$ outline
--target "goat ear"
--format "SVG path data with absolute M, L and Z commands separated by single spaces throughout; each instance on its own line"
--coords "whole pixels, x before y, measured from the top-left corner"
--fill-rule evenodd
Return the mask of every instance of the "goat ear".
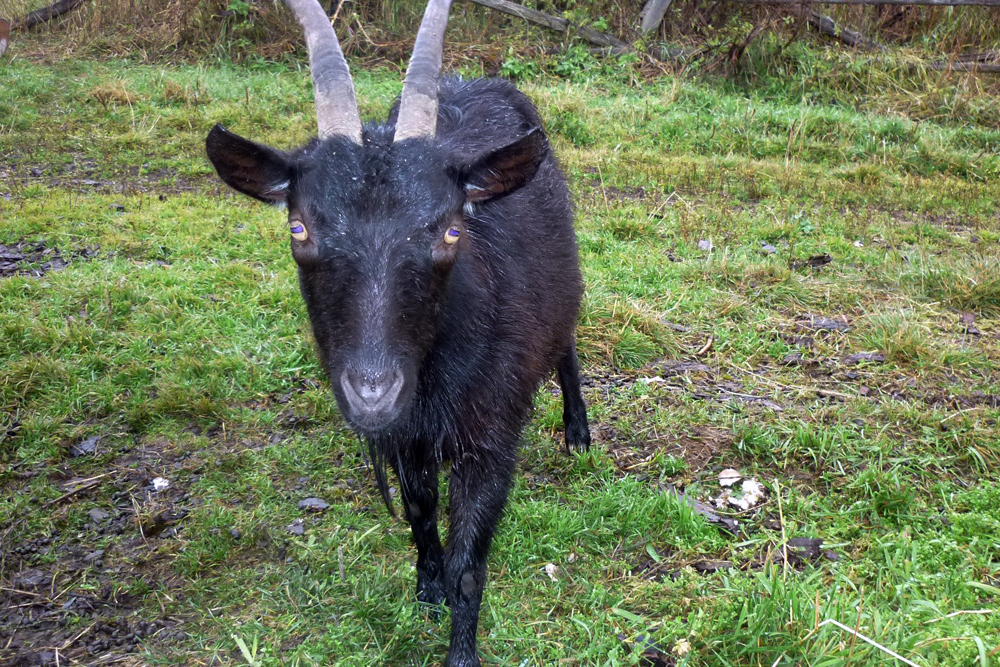
M 484 156 L 464 170 L 464 178 L 467 203 L 476 203 L 499 197 L 514 191 L 523 186 L 533 178 L 549 151 L 547 138 L 540 128 L 535 128 L 519 139 Z
M 292 170 L 288 160 L 284 154 L 267 146 L 253 142 L 229 131 L 220 124 L 216 124 L 206 137 L 206 152 L 221 179 L 230 186 L 244 194 L 270 204 L 283 204 L 287 202 Z

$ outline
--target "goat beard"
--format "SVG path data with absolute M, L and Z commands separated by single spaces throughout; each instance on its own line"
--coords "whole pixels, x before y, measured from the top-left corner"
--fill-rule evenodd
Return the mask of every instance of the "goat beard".
M 392 457 L 396 459 L 397 467 L 401 468 L 398 451 L 391 446 L 391 437 L 364 437 L 367 446 L 368 462 L 374 472 L 376 484 L 388 511 L 391 517 L 396 518 L 396 514 L 393 505 L 392 496 L 388 482 L 388 463 Z M 406 482 L 400 479 L 400 485 Z
M 367 448 L 366 462 L 373 470 L 377 487 L 389 513 L 394 518 L 398 517 L 394 511 L 393 498 L 389 484 L 388 472 L 390 465 L 395 469 L 403 497 L 411 496 L 407 478 L 397 473 L 413 468 L 413 462 L 409 460 L 412 455 L 400 447 L 400 443 L 408 440 L 397 430 L 390 429 L 382 432 L 368 433 L 356 432 Z M 460 433 L 455 422 L 440 413 L 419 413 L 424 420 L 434 419 L 443 425 L 444 433 L 434 441 L 431 454 L 439 465 L 448 457 L 445 451 L 448 447 L 447 443 L 460 441 Z

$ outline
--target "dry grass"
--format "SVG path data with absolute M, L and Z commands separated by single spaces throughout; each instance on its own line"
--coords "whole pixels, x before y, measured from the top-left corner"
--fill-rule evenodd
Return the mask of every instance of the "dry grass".
M 211 102 L 211 96 L 198 85 L 182 85 L 170 79 L 164 81 L 162 89 L 161 96 L 164 102 L 172 104 L 194 105 L 195 106 Z
M 137 12 L 135 0 L 94 0 L 45 28 L 59 37 L 46 45 L 47 51 L 72 52 L 92 50 L 152 58 L 175 54 L 187 58 L 210 54 L 238 60 L 254 57 L 277 59 L 293 50 L 300 39 L 297 25 L 278 0 L 146 0 Z M 910 48 L 924 55 L 947 59 L 962 53 L 993 50 L 1000 44 L 1000 9 L 967 7 L 840 6 L 823 9 L 841 25 L 855 29 L 879 43 Z M 733 55 L 749 47 L 748 53 L 762 36 L 773 35 L 786 47 L 807 33 L 801 13 L 795 8 L 687 1 L 673 4 L 654 39 L 677 44 L 694 44 L 713 53 Z M 491 71 L 499 70 L 512 39 L 522 45 L 517 51 L 541 56 L 566 38 L 472 3 L 459 3 L 453 8 L 449 31 L 453 62 L 472 62 Z M 358 59 L 400 60 L 407 55 L 422 12 L 423 1 L 360 0 L 345 4 L 337 13 L 337 25 L 346 53 Z M 531 4 L 544 11 L 565 16 L 580 24 L 591 24 L 627 40 L 638 39 L 638 4 L 621 0 L 601 0 L 585 3 L 540 1 Z M 0 17 L 16 18 L 49 3 L 45 0 L 0 0 Z
M 97 101 L 106 109 L 113 105 L 131 106 L 136 99 L 136 95 L 132 92 L 128 90 L 127 83 L 120 80 L 116 80 L 100 84 L 92 88 L 89 92 L 89 97 Z

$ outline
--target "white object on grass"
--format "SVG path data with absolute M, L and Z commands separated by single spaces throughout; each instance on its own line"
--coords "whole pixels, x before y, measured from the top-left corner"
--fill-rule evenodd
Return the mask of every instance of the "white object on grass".
M 719 477 L 719 482 L 722 487 L 731 487 L 742 478 L 741 474 L 736 470 L 732 468 L 727 468 L 720 472 Z
M 857 631 L 833 619 L 828 619 L 818 624 L 817 629 L 828 624 L 832 624 L 864 641 L 904 663 L 913 667 L 921 667 L 920 665 L 902 656 L 888 648 L 878 643 Z

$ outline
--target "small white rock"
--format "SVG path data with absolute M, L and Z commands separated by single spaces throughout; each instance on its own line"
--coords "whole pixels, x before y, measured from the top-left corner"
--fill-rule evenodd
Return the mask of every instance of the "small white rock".
M 152 480 L 152 484 L 154 492 L 159 492 L 166 489 L 171 485 L 167 479 L 161 477 L 157 477 Z
M 558 566 L 552 563 L 548 563 L 544 568 L 544 570 L 547 575 L 553 582 L 558 581 L 556 574 L 558 571 Z
M 741 509 L 746 510 L 757 505 L 764 496 L 764 488 L 758 481 L 754 479 L 744 480 L 742 484 L 742 496 L 738 498 L 731 497 L 728 499 L 729 503 Z
M 720 472 L 719 477 L 719 482 L 722 487 L 731 487 L 742 478 L 741 474 L 736 470 L 731 468 L 727 468 Z

